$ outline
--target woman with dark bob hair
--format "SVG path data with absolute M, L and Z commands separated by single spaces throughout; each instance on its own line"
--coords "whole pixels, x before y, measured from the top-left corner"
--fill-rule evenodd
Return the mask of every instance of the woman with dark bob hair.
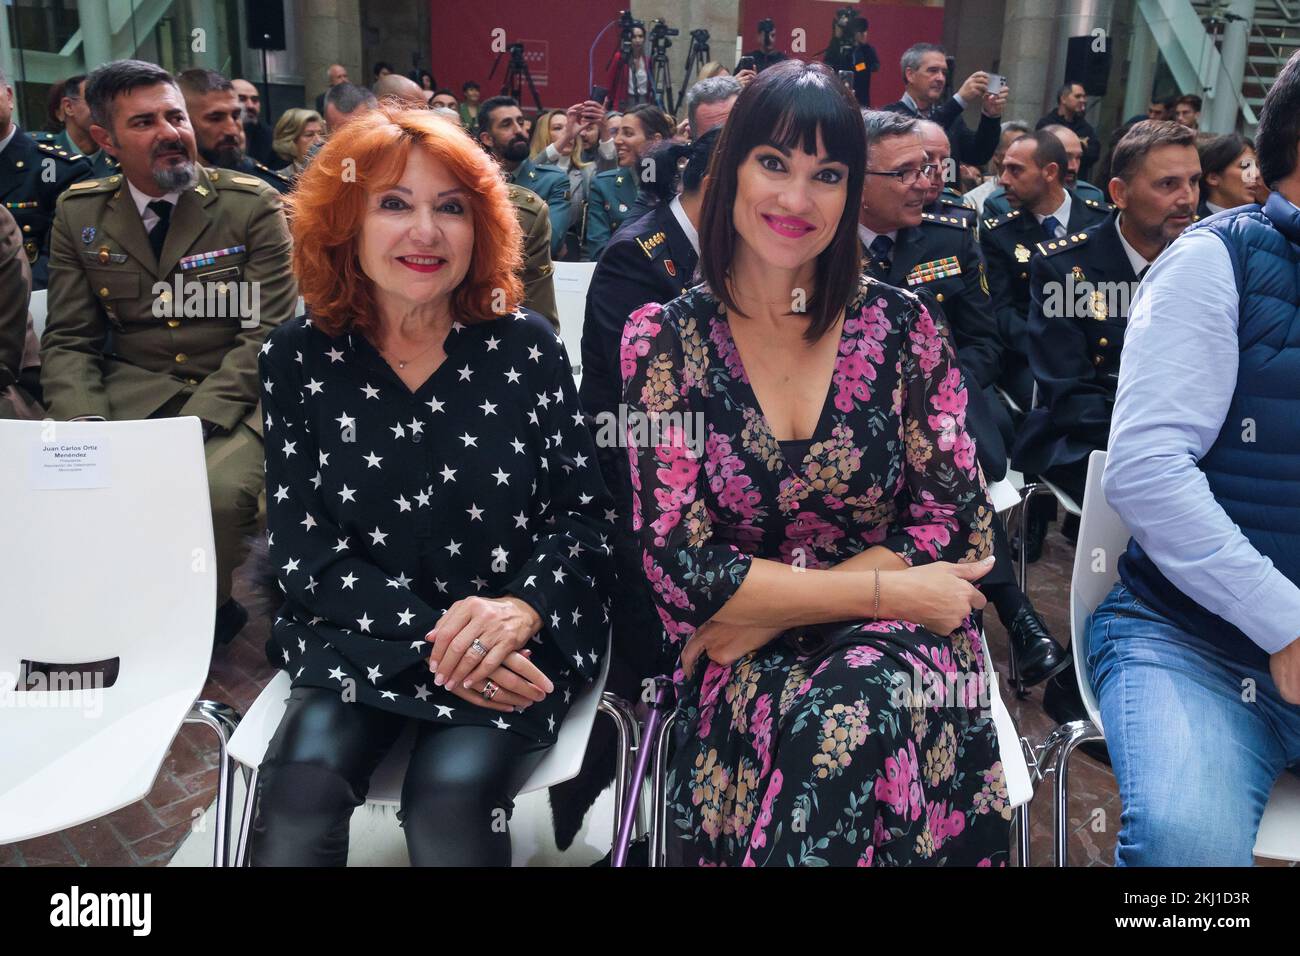
M 864 174 L 897 176 L 908 171 L 865 169 L 865 133 L 857 105 L 826 66 L 789 60 L 764 70 L 739 96 L 712 156 L 699 231 L 703 282 L 665 306 L 647 305 L 628 318 L 621 347 L 633 489 L 633 528 L 642 535 L 644 568 L 678 670 L 679 744 L 672 761 L 669 806 L 674 861 L 688 865 L 1004 865 L 1008 856 L 1010 811 L 990 708 L 981 640 L 971 613 L 985 603 L 973 583 L 989 569 L 991 511 L 964 419 L 967 393 L 949 336 L 914 296 L 861 275 L 855 232 Z
M 285 599 L 272 627 L 273 660 L 294 679 L 288 708 L 260 768 L 251 852 L 254 865 L 344 865 L 351 812 L 364 801 L 370 775 L 410 720 L 418 724 L 399 811 L 413 865 L 509 865 L 511 844 L 501 816 L 554 739 L 574 691 L 598 672 L 607 641 L 608 499 L 561 343 L 544 317 L 520 308 L 521 234 L 500 171 L 456 124 L 427 111 L 380 108 L 336 131 L 299 180 L 292 198 L 293 263 L 310 315 L 277 328 L 260 354 L 270 552 Z

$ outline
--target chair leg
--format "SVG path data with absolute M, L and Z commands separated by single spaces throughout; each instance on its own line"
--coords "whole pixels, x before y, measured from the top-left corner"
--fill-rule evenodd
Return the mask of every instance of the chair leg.
M 1080 744 L 1091 741 L 1103 741 L 1104 736 L 1094 723 L 1087 720 L 1079 720 L 1060 726 L 1053 731 L 1044 742 L 1044 750 L 1050 745 L 1055 749 L 1054 772 L 1054 865 L 1058 867 L 1068 867 L 1068 761 L 1073 752 Z
M 231 814 L 233 799 L 232 761 L 228 752 L 228 741 L 239 723 L 240 715 L 233 708 L 219 702 L 199 700 L 183 722 L 203 724 L 212 729 L 218 740 L 218 784 L 214 816 L 215 822 L 213 867 L 225 867 L 229 863 Z
M 628 757 L 636 746 L 637 724 L 629 704 L 614 694 L 606 692 L 602 694 L 598 707 L 599 712 L 609 717 L 615 725 L 617 745 L 614 792 L 615 803 L 613 817 L 614 841 L 618 839 L 625 810 L 624 804 L 629 790 L 628 767 Z
M 674 709 L 666 715 L 658 730 L 655 740 L 646 742 L 646 746 L 653 747 L 651 824 L 650 831 L 649 866 L 666 866 L 666 829 L 667 767 L 668 751 L 671 738 L 671 730 L 677 719 L 678 712 Z
M 259 772 L 257 768 L 244 768 L 246 783 L 246 798 L 244 807 L 241 817 L 240 828 L 236 843 L 234 866 L 240 868 L 247 866 L 247 854 L 251 833 L 251 827 L 254 810 L 254 801 Z

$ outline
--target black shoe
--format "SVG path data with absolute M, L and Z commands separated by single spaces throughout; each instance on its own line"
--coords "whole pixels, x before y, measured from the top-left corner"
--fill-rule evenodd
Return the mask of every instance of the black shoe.
M 1064 670 L 1071 664 L 1070 653 L 1051 636 L 1041 618 L 1026 598 L 1010 622 L 1005 624 L 1021 681 L 1025 686 L 1032 686 L 1050 678 Z
M 648 867 L 649 853 L 649 840 L 646 836 L 630 842 L 627 856 L 625 862 L 625 867 Z M 613 849 L 598 861 L 592 864 L 591 867 L 612 867 Z
M 250 618 L 247 611 L 236 599 L 230 598 L 218 608 L 215 616 L 214 647 L 229 644 L 239 633 Z
M 1059 725 L 1079 720 L 1086 720 L 1090 719 L 1079 692 L 1076 677 L 1072 669 L 1054 676 L 1045 686 L 1043 698 L 1043 710 Z M 1111 763 L 1105 742 L 1086 742 L 1077 749 L 1094 759 L 1110 767 Z

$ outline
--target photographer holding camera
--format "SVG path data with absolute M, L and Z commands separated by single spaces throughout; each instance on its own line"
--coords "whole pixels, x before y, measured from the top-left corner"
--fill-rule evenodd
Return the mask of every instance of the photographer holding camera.
M 655 103 L 655 93 L 649 56 L 645 52 L 646 31 L 643 22 L 631 18 L 630 14 L 624 13 L 621 20 L 622 36 L 619 49 L 612 58 L 605 85 L 609 93 L 609 107 L 620 112 L 638 105 Z
M 751 69 L 756 72 L 760 72 L 773 64 L 787 59 L 787 55 L 775 48 L 773 40 L 775 29 L 774 21 L 771 17 L 758 21 L 757 30 L 759 37 L 759 47 L 742 57 L 736 68 L 737 74 L 746 69 Z M 752 61 L 746 66 L 745 60 Z

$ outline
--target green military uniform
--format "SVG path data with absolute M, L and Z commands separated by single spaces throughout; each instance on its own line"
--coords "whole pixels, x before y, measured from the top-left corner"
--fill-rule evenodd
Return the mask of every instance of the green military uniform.
M 15 406 L 8 392 L 10 387 L 17 387 L 25 345 L 31 285 L 30 267 L 23 246 L 22 234 L 15 220 L 7 210 L 0 208 L 0 419 L 11 419 L 17 417 Z
M 558 310 L 555 298 L 553 278 L 553 266 L 550 248 L 550 225 L 546 205 L 537 194 L 521 186 L 513 185 L 509 187 L 510 199 L 523 232 L 524 269 L 521 277 L 524 287 L 524 306 L 544 316 L 559 330 Z
M 219 605 L 228 597 L 231 574 L 245 556 L 244 537 L 254 532 L 263 477 L 257 356 L 269 331 L 294 315 L 298 293 L 290 264 L 291 241 L 278 195 L 258 178 L 200 166 L 196 185 L 179 194 L 159 258 L 155 256 L 134 198 L 121 174 L 77 184 L 60 198 L 52 232 L 48 321 L 42 344 L 42 386 L 50 416 L 62 420 L 94 415 L 110 421 L 193 414 L 216 428 L 205 444 L 217 550 Z M 215 294 L 232 282 L 237 302 Z
M 65 130 L 57 134 L 51 134 L 51 142 L 67 152 L 71 158 L 75 158 L 79 155 L 91 164 L 93 178 L 103 178 L 118 172 L 120 164 L 102 148 L 91 153 L 82 153 Z
M 52 143 L 37 143 L 22 128 L 15 128 L 12 140 L 0 155 L 0 201 L 11 213 L 22 231 L 25 251 L 32 269 L 34 289 L 44 289 L 47 285 L 48 236 L 58 196 L 73 183 L 91 177 L 91 168 L 87 160 Z
M 583 260 L 596 261 L 608 241 L 632 212 L 638 196 L 638 185 L 634 174 L 623 168 L 616 168 L 598 173 L 593 177 L 588 199 L 583 242 Z
M 536 163 L 530 158 L 523 161 L 513 173 L 507 173 L 507 182 L 525 187 L 538 195 L 547 204 L 550 226 L 552 259 L 559 255 L 570 220 L 570 186 L 568 174 L 557 166 Z
M 1012 209 L 1003 187 L 997 186 L 986 199 L 983 208 L 983 215 L 987 218 L 1003 215 Z M 1108 206 L 1106 198 L 1102 190 L 1090 183 L 1083 181 L 1077 181 L 1071 186 L 1066 187 L 1072 195 L 1086 202 L 1090 200 L 1098 206 Z

